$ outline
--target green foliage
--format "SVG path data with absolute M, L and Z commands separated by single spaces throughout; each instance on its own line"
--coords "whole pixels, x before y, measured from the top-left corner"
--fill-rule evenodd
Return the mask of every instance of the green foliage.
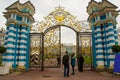
M 6 48 L 4 46 L 0 46 L 0 54 L 6 53 L 4 52 L 6 52 Z M 2 63 L 2 56 L 0 55 L 0 67 Z
M 0 54 L 5 53 L 6 52 L 6 48 L 4 46 L 0 46 Z
M 83 56 L 84 58 L 84 63 L 87 64 L 91 65 L 92 61 L 92 57 L 90 56 Z
M 120 52 L 120 45 L 113 45 L 112 47 L 112 51 L 116 53 Z

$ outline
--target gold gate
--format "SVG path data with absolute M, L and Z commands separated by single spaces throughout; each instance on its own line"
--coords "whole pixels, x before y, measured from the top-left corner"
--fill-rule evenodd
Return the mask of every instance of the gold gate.
M 41 48 L 42 44 L 41 39 L 41 34 L 39 33 L 31 33 L 30 36 L 30 67 L 40 67 L 41 65 L 42 58 L 41 57 L 42 53 L 41 55 Z
M 84 58 L 84 66 L 83 64 L 84 68 L 91 68 L 92 66 L 92 49 L 91 51 L 92 46 L 92 42 L 91 39 L 92 41 L 91 33 L 90 32 L 87 32 L 83 33 L 79 33 L 79 36 L 80 40 L 79 38 L 80 46 L 80 53 Z
M 60 6 L 56 7 L 54 11 L 53 11 L 47 16 L 43 18 L 45 19 L 41 22 L 36 22 L 32 25 L 31 30 L 33 32 L 37 32 L 41 33 L 41 37 L 40 34 L 38 38 L 36 37 L 37 39 L 34 38 L 36 42 L 38 40 L 37 44 L 33 46 L 35 47 L 30 49 L 33 50 L 32 52 L 31 50 L 31 54 L 33 54 L 30 59 L 31 61 L 31 65 L 40 66 L 42 71 L 44 67 L 55 66 L 57 65 L 57 62 L 55 58 L 57 58 L 57 56 L 61 56 L 60 53 L 61 55 L 60 42 L 61 38 L 58 36 L 60 36 L 60 32 L 59 31 L 61 26 L 65 26 L 69 28 L 70 28 L 76 32 L 77 40 L 76 39 L 77 43 L 77 46 L 76 44 L 77 48 L 76 50 L 77 55 L 82 53 L 81 52 L 80 50 L 84 48 L 79 48 L 81 47 L 80 44 L 81 39 L 79 37 L 80 34 L 78 33 L 83 33 L 88 32 L 90 31 L 90 27 L 89 23 L 88 23 L 85 21 L 78 21 L 76 18 L 76 16 L 71 15 L 69 12 L 65 11 L 63 7 Z M 31 41 L 31 44 L 36 43 L 33 41 Z M 36 50 L 34 53 L 34 48 Z M 50 41 L 53 40 L 53 42 Z M 31 46 L 33 47 L 32 44 Z
M 61 44 L 60 39 L 60 27 L 53 29 L 49 31 L 49 32 L 44 35 L 44 67 L 60 67 L 60 65 L 58 65 L 58 63 L 57 58 L 60 57 L 61 57 L 60 49 L 61 51 L 60 46 L 60 42 Z

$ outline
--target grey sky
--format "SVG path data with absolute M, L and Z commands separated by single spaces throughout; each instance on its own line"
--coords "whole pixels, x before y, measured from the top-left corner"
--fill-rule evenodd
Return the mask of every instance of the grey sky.
M 36 12 L 34 16 L 35 20 L 37 21 L 41 21 L 43 18 L 44 17 L 48 15 L 53 9 L 54 11 L 54 8 L 60 5 L 60 6 L 64 7 L 66 11 L 70 12 L 72 15 L 77 16 L 77 18 L 79 21 L 83 20 L 87 20 L 88 16 L 87 12 L 86 11 L 86 7 L 87 7 L 89 2 L 91 1 L 89 0 L 30 0 L 33 5 L 35 6 Z M 3 12 L 7 11 L 4 9 L 18 0 L 1 0 L 0 1 L 0 28 L 3 26 L 5 26 L 6 20 L 3 16 Z M 120 0 L 107 0 L 109 1 L 117 6 L 118 6 L 118 10 L 120 10 Z M 117 23 L 118 21 L 117 27 L 119 26 L 120 28 L 120 14 L 117 18 Z M 19 0 L 22 4 L 23 3 L 29 0 Z M 100 0 L 95 0 L 98 1 L 102 1 Z M 66 32 L 65 28 L 64 31 L 65 32 Z
M 90 0 L 30 0 L 33 5 L 35 6 L 36 12 L 34 16 L 34 17 L 36 21 L 41 21 L 45 15 L 46 17 L 53 9 L 54 11 L 54 8 L 60 5 L 64 7 L 65 9 L 66 10 L 72 14 L 73 15 L 78 17 L 76 18 L 80 21 L 83 20 L 87 20 L 88 15 L 86 11 L 86 7 L 88 6 L 88 2 L 90 2 Z M 3 17 L 3 13 L 1 13 L 7 11 L 4 9 L 18 0 L 1 0 L 0 1 L 1 4 L 0 7 L 1 5 L 0 10 L 0 20 L 1 24 L 0 22 L 0 27 L 5 25 L 6 21 L 7 20 Z M 107 0 L 109 1 L 117 6 L 118 6 L 118 10 L 120 10 L 120 1 L 118 0 Z M 120 26 L 120 14 L 117 19 L 118 23 L 119 23 L 118 25 Z M 19 0 L 22 4 L 23 3 L 29 0 Z M 102 1 L 100 0 L 95 0 L 98 1 Z

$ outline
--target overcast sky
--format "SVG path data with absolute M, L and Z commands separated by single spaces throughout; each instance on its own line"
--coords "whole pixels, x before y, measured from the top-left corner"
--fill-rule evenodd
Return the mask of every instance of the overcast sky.
M 36 21 L 40 21 L 44 19 L 42 18 L 46 16 L 53 10 L 54 10 L 54 8 L 60 5 L 60 6 L 64 7 L 66 11 L 70 12 L 72 15 L 77 16 L 77 18 L 79 21 L 86 20 L 87 20 L 88 16 L 87 12 L 86 11 L 86 7 L 87 7 L 89 2 L 91 1 L 89 0 L 30 0 L 33 5 L 34 5 L 36 10 L 35 13 L 34 17 Z M 3 12 L 7 11 L 4 9 L 18 0 L 1 0 L 0 1 L 0 28 L 3 26 L 5 26 L 6 20 L 3 16 Z M 107 0 L 114 4 L 118 7 L 118 10 L 120 10 L 120 0 Z M 120 26 L 120 14 L 117 18 L 117 23 L 118 21 L 117 27 Z M 23 3 L 29 0 L 19 0 L 22 4 Z M 63 32 L 63 33 L 69 31 L 69 28 L 68 30 L 64 29 Z M 76 33 L 74 32 L 70 32 L 74 34 Z M 73 36 L 72 38 L 76 35 L 71 35 Z M 95 0 L 98 1 L 102 1 L 100 0 Z M 73 41 L 75 41 L 74 39 Z

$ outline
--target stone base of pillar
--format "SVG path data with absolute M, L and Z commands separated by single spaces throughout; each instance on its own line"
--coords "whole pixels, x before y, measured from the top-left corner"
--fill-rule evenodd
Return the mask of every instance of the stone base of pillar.
M 94 70 L 99 71 L 104 71 L 105 69 L 105 67 L 103 66 L 96 66 L 98 67 Z
M 16 72 L 22 72 L 26 71 L 25 67 L 23 66 L 18 66 L 16 69 L 12 68 L 10 69 L 10 73 L 18 71 Z
M 25 69 L 25 66 L 18 66 L 17 69 Z
M 105 71 L 111 73 L 113 72 L 113 66 L 112 66 L 108 68 L 103 67 L 105 66 L 100 66 L 96 68 L 93 70 L 98 71 Z

